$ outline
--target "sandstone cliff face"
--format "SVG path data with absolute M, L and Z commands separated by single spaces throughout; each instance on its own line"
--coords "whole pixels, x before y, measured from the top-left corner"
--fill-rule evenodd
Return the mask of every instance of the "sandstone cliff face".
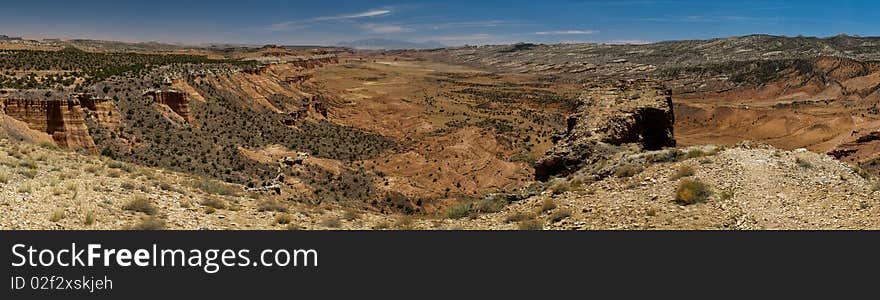
M 575 113 L 569 117 L 567 131 L 535 166 L 535 177 L 539 180 L 545 180 L 553 176 L 566 175 L 586 165 L 597 163 L 619 151 L 622 144 L 634 144 L 645 150 L 654 150 L 676 145 L 673 135 L 674 116 L 671 96 L 671 92 L 658 83 L 651 81 L 637 81 L 635 82 L 622 82 L 609 87 L 598 87 L 587 90 L 580 97 L 581 102 Z
M 112 100 L 107 97 L 98 97 L 94 95 L 85 93 L 71 95 L 79 101 L 81 107 L 87 109 L 91 116 L 100 124 L 109 128 L 118 128 L 121 123 L 121 116 Z
M 173 111 L 189 123 L 193 121 L 190 112 L 188 101 L 185 93 L 175 89 L 157 89 L 153 90 L 149 90 L 144 93 L 144 96 L 149 97 L 156 103 L 168 106 Z
M 96 147 L 88 131 L 85 121 L 85 115 L 79 101 L 74 99 L 61 100 L 26 99 L 9 98 L 3 100 L 3 112 L 10 117 L 27 123 L 30 129 L 50 134 L 58 146 L 74 149 L 81 148 L 92 152 L 96 152 Z

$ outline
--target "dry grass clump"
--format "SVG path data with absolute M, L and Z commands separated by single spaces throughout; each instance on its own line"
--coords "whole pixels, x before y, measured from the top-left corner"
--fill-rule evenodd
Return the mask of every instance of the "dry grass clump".
M 1 171 L 0 172 L 0 183 L 5 184 L 7 184 L 9 180 L 10 175 L 7 171 L 3 170 Z
M 545 198 L 542 202 L 540 206 L 540 212 L 546 212 L 555 209 L 557 206 L 555 202 L 552 198 Z
M 206 193 L 210 194 L 226 196 L 230 196 L 237 195 L 238 189 L 234 186 L 213 180 L 205 179 L 200 180 L 196 181 L 195 186 Z
M 395 227 L 399 229 L 405 230 L 409 230 L 413 229 L 414 221 L 413 217 L 406 215 L 405 215 L 398 218 L 395 223 Z
M 567 209 L 560 209 L 551 214 L 549 218 L 548 219 L 549 222 L 554 223 L 561 221 L 571 216 L 571 211 Z
M 202 200 L 201 203 L 204 206 L 216 209 L 225 209 L 227 208 L 227 204 L 224 200 L 212 197 L 209 197 Z
M 321 225 L 330 228 L 338 228 L 342 225 L 341 221 L 338 217 L 332 216 L 334 217 L 329 217 L 321 221 Z
M 470 214 L 471 208 L 471 202 L 459 202 L 449 207 L 446 211 L 446 217 L 450 219 L 460 219 L 466 217 Z
M 632 177 L 641 172 L 642 168 L 638 166 L 634 165 L 632 165 L 626 164 L 628 165 L 623 165 L 617 168 L 615 172 L 615 176 L 619 178 L 625 178 Z
M 344 211 L 343 215 L 343 219 L 350 221 L 356 220 L 360 218 L 360 213 L 356 210 L 349 208 Z
M 695 171 L 692 167 L 688 166 L 682 166 L 672 175 L 671 179 L 676 180 L 681 178 L 688 177 L 695 175 Z
M 95 223 L 96 219 L 96 213 L 93 211 L 87 211 L 84 217 L 83 224 L 89 226 Z
M 268 199 L 259 203 L 257 210 L 261 212 L 271 211 L 280 212 L 287 212 L 288 210 L 287 206 L 280 202 L 274 199 Z
M 534 213 L 524 212 L 517 212 L 507 216 L 505 219 L 505 222 L 508 223 L 520 222 L 525 220 L 534 219 L 537 217 Z
M 26 182 L 19 185 L 19 186 L 17 190 L 18 193 L 28 194 L 33 192 L 34 188 L 34 184 L 30 182 Z
M 150 216 L 152 217 L 147 217 L 142 219 L 139 223 L 132 226 L 131 229 L 134 230 L 161 230 L 165 229 L 165 222 L 158 218 Z
M 696 158 L 702 157 L 708 155 L 707 153 L 700 149 L 692 149 L 688 151 L 685 156 L 687 159 Z
M 157 213 L 158 209 L 153 205 L 149 199 L 143 196 L 135 196 L 127 203 L 123 207 L 124 210 L 126 210 L 144 213 L 148 215 L 153 215 Z
M 518 223 L 518 230 L 543 230 L 543 224 L 544 223 L 539 220 L 535 219 L 531 219 L 529 220 L 525 220 Z
M 712 193 L 711 189 L 707 184 L 695 179 L 685 179 L 680 182 L 675 194 L 675 201 L 680 204 L 685 205 L 695 204 L 706 201 Z
M 293 220 L 292 216 L 289 215 L 289 214 L 283 213 L 285 214 L 280 214 L 275 217 L 275 223 L 280 224 L 290 224 Z
M 386 221 L 380 221 L 380 222 L 375 224 L 373 227 L 374 230 L 385 230 L 390 228 L 392 224 L 390 222 Z
M 58 222 L 63 219 L 65 218 L 65 212 L 63 208 L 56 208 L 52 213 L 49 219 L 52 222 Z
M 814 167 L 812 166 L 814 165 L 810 162 L 801 158 L 796 158 L 795 161 L 796 165 L 802 168 L 807 169 Z

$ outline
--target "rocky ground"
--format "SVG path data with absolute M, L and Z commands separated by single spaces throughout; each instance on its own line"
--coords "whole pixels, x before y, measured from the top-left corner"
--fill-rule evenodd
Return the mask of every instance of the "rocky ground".
M 594 182 L 577 173 L 550 181 L 539 195 L 500 206 L 496 212 L 455 214 L 454 210 L 435 215 L 397 215 L 341 207 L 331 204 L 311 205 L 274 199 L 271 195 L 245 194 L 243 187 L 223 184 L 184 174 L 133 166 L 95 156 L 2 139 L 0 143 L 0 216 L 0 229 L 316 229 L 557 229 L 561 230 L 606 229 L 880 229 L 877 185 L 862 177 L 864 173 L 830 157 L 802 150 L 784 151 L 765 145 L 744 144 L 724 149 L 711 146 L 653 151 L 645 154 L 654 157 L 680 157 L 672 161 L 647 162 L 631 172 L 625 172 Z M 676 200 L 678 185 L 691 180 L 704 183 L 709 191 L 707 197 L 691 205 Z M 147 201 L 152 210 L 133 205 L 134 201 Z

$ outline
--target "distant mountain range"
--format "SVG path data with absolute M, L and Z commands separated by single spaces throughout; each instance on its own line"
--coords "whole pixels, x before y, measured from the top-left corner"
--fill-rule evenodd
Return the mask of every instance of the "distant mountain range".
M 336 45 L 338 46 L 358 49 L 381 50 L 410 49 L 428 49 L 443 48 L 447 46 L 438 42 L 431 41 L 425 42 L 414 42 L 401 40 L 374 38 L 375 39 L 365 39 L 348 42 L 341 42 Z

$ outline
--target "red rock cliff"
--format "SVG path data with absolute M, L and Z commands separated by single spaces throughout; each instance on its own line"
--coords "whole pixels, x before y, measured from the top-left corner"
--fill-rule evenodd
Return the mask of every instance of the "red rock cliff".
M 144 93 L 144 96 L 151 97 L 153 101 L 159 104 L 167 105 L 170 109 L 176 113 L 189 123 L 192 123 L 188 100 L 185 93 L 181 91 L 173 89 L 160 89 L 155 90 L 150 90 Z
M 92 152 L 96 152 L 96 147 L 89 133 L 84 119 L 85 115 L 78 100 L 48 100 L 26 99 L 3 99 L 3 112 L 10 117 L 27 123 L 30 129 L 49 133 L 58 146 L 69 148 L 82 148 Z

